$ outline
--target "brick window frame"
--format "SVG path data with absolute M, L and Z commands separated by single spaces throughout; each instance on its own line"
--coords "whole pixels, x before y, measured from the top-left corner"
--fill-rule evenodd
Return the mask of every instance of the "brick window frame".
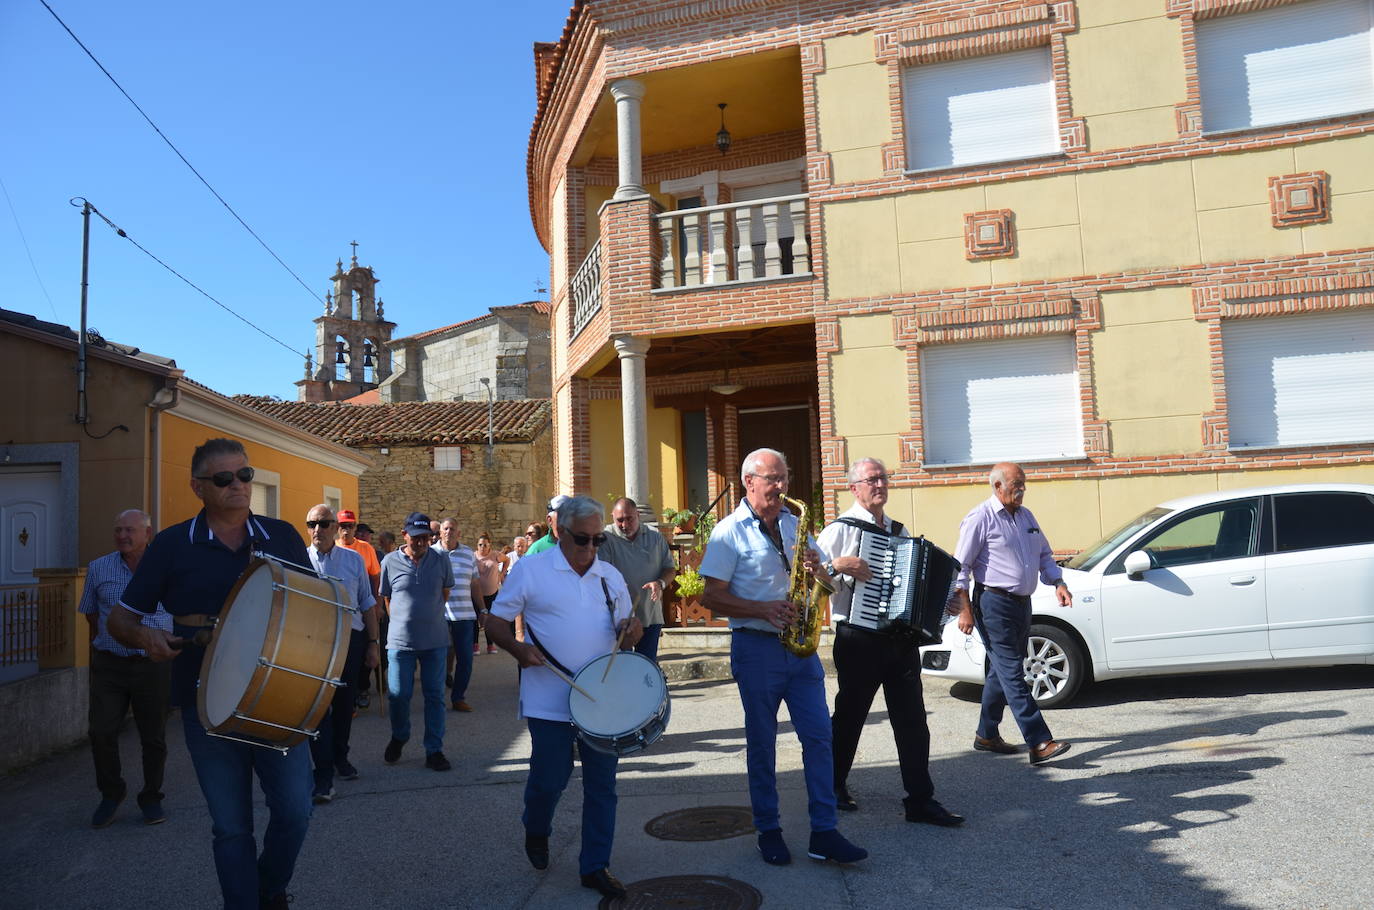
M 1197 40 L 1196 26 L 1199 21 L 1245 14 L 1308 2 L 1308 0 L 1165 0 L 1167 16 L 1180 20 L 1186 92 L 1187 100 L 1174 105 L 1179 139 L 1222 139 L 1233 136 L 1276 136 L 1302 131 L 1301 125 L 1322 123 L 1339 124 L 1353 120 L 1361 122 L 1370 120 L 1368 113 L 1314 118 L 1303 121 L 1221 130 L 1203 131 L 1201 87 L 1198 71 Z
M 1078 28 L 1076 0 L 1061 0 L 1051 3 L 1031 3 L 1016 9 L 947 19 L 880 31 L 875 36 L 875 60 L 889 69 L 889 110 L 892 140 L 882 145 L 884 175 L 920 178 L 939 172 L 1013 170 L 1028 161 L 1061 159 L 1088 152 L 1085 119 L 1074 117 L 1069 89 L 1068 66 L 1065 36 Z M 932 168 L 912 169 L 908 167 L 902 83 L 906 67 L 988 56 L 1048 46 L 1060 142 L 1059 151 L 1025 158 Z
M 1078 395 L 1083 441 L 1083 454 L 1061 459 L 1027 459 L 1027 463 L 1080 463 L 1110 456 L 1109 426 L 1099 417 L 1093 379 L 1091 333 L 1102 329 L 1100 295 L 1094 291 L 1079 291 L 1017 296 L 1015 302 L 973 301 L 955 306 L 946 303 L 941 306 L 894 312 L 894 344 L 906 353 L 911 423 L 909 432 L 899 434 L 900 465 L 892 466 L 893 471 L 944 474 L 965 472 L 971 465 L 926 465 L 920 362 L 920 351 L 928 345 L 1052 336 L 1069 336 L 1073 340 L 1078 380 Z

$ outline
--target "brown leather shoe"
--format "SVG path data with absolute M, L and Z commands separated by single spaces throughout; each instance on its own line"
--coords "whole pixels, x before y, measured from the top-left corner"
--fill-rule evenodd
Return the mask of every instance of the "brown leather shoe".
M 1057 757 L 1067 752 L 1070 748 L 1070 743 L 1066 742 L 1050 740 L 1037 746 L 1031 747 L 1029 755 L 1031 765 L 1039 764 Z
M 986 738 L 975 736 L 973 743 L 973 748 L 978 751 L 990 752 L 1000 754 L 1015 754 L 1019 751 L 1017 746 L 1010 744 L 1000 737 Z

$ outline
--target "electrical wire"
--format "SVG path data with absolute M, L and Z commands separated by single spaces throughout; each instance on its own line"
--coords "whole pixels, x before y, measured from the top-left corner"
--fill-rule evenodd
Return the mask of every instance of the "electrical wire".
M 318 303 L 317 296 L 310 288 L 247 223 L 170 140 L 150 117 L 49 5 L 46 0 L 38 0 L 45 8 L 153 129 L 164 142 L 224 207 L 242 226 L 301 286 L 314 302 Z
M 29 262 L 34 273 L 37 282 L 53 314 L 56 321 L 61 321 L 59 316 L 38 270 L 13 203 L 2 178 L 0 178 L 0 189 L 4 195 Z
M 255 324 L 226 305 L 195 284 L 131 237 L 87 200 L 81 201 L 90 206 L 91 211 L 103 221 L 119 236 L 124 238 L 159 265 L 216 305 L 248 326 L 302 359 L 307 356 Z M 75 198 L 71 203 L 76 204 Z

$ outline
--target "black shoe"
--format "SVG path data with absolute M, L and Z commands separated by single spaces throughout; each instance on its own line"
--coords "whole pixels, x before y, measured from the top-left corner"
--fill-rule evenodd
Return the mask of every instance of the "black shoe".
M 547 869 L 549 862 L 548 837 L 527 834 L 525 841 L 525 852 L 533 868 L 541 871 Z
M 105 798 L 101 800 L 91 819 L 91 827 L 97 829 L 108 827 L 115 819 L 119 807 L 125 797 L 121 797 L 117 799 Z
M 340 780 L 347 781 L 352 781 L 358 779 L 359 774 L 355 766 L 346 760 L 339 761 L 336 765 L 336 773 Z
M 772 829 L 758 833 L 757 845 L 764 861 L 772 865 L 785 865 L 790 864 L 791 860 L 790 852 L 784 840 L 780 829 Z
M 314 790 L 312 797 L 313 804 L 318 805 L 326 804 L 332 801 L 336 794 L 335 789 L 331 786 L 317 786 Z
M 264 896 L 260 898 L 260 906 L 261 910 L 286 910 L 293 901 L 293 896 L 283 892 L 270 897 Z
M 152 800 L 140 804 L 144 825 L 154 825 L 162 823 L 166 821 L 166 815 L 160 800 Z
M 845 811 L 857 811 L 858 807 L 857 803 L 847 789 L 846 785 L 838 785 L 835 789 L 836 804 L 838 809 Z
M 808 856 L 815 860 L 848 864 L 858 862 L 868 857 L 868 851 L 851 843 L 836 830 L 832 829 L 827 831 L 813 831 L 810 838 Z
M 612 874 L 608 868 L 604 868 L 591 873 L 581 875 L 581 886 L 596 890 L 605 897 L 613 899 L 625 897 L 627 892 L 622 883 Z
M 392 738 L 389 742 L 384 752 L 384 761 L 389 764 L 394 764 L 400 759 L 405 742 Z
M 441 751 L 426 754 L 425 766 L 429 769 L 436 771 L 449 771 L 452 767 L 451 763 L 447 759 Z
M 905 817 L 908 822 L 932 824 L 943 827 L 955 827 L 960 825 L 965 821 L 964 817 L 950 812 L 937 801 L 932 798 L 925 801 L 919 805 L 906 807 Z

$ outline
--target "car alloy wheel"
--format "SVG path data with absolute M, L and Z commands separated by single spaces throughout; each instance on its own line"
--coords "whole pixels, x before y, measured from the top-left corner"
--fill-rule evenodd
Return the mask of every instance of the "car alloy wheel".
M 1067 704 L 1077 693 L 1084 681 L 1087 671 L 1082 649 L 1070 633 L 1056 626 L 1035 623 L 1031 628 L 1024 667 L 1026 680 L 1033 697 L 1041 708 L 1052 708 Z

